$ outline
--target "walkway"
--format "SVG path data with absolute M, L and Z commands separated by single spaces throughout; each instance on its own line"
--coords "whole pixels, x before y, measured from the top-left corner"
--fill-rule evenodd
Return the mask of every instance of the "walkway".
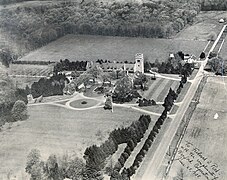
M 88 97 L 83 95 L 85 94 L 76 92 L 72 98 L 65 99 L 61 100 L 55 100 L 57 101 L 38 103 L 28 104 L 28 106 L 32 106 L 47 105 L 52 105 L 61 107 L 66 108 L 72 110 L 78 111 L 91 110 L 89 109 L 103 108 L 105 101 L 106 100 L 104 96 L 94 97 Z M 115 106 L 116 107 L 131 108 L 133 109 L 140 112 L 152 115 L 159 116 L 162 114 L 146 110 L 139 108 L 138 103 L 132 103 L 126 104 L 128 103 L 122 104 L 113 103 L 113 111 Z M 71 106 L 70 104 L 75 101 L 77 100 L 81 100 L 82 99 L 89 99 L 97 101 L 97 104 L 90 107 L 84 108 L 76 108 Z M 157 105 L 163 104 L 163 102 L 156 102 Z M 174 116 L 176 114 L 170 114 L 169 116 L 170 118 Z M 66 103 L 64 104 L 60 104 L 61 102 L 65 102 L 66 100 Z

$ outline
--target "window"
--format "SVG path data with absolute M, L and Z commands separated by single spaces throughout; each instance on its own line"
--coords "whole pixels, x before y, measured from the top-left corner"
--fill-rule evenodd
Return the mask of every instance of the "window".
M 137 60 L 138 64 L 140 61 L 141 60 Z

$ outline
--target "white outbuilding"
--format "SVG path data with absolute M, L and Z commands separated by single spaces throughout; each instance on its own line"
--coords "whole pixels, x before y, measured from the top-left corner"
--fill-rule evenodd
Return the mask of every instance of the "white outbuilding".
M 224 23 L 225 21 L 222 17 L 220 20 L 219 18 L 219 23 Z

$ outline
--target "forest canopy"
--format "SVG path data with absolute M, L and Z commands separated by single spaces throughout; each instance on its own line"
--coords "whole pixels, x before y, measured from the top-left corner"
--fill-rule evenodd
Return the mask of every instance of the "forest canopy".
M 191 1 L 190 4 L 182 1 L 175 1 L 149 1 L 145 3 L 136 3 L 116 2 L 105 4 L 96 1 L 82 3 L 74 2 L 58 2 L 45 4 L 39 3 L 35 5 L 28 4 L 6 7 L 1 10 L 0 15 L 0 29 L 8 33 L 10 37 L 14 37 L 24 43 L 26 48 L 30 51 L 42 46 L 67 34 L 85 34 L 96 35 L 119 36 L 137 37 L 138 36 L 152 38 L 164 38 L 169 37 L 175 34 L 185 27 L 186 24 L 191 23 L 200 10 L 200 6 L 197 2 Z

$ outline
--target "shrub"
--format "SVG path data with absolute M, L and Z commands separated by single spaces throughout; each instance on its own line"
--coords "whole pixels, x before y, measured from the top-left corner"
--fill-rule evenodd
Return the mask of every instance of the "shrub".
M 122 155 L 124 158 L 124 159 L 128 159 L 129 156 L 130 155 L 125 152 L 123 152 Z
M 145 154 L 144 155 L 141 151 L 141 155 L 140 153 L 138 154 L 137 155 L 135 159 L 140 162 L 142 162 L 143 158 Z M 143 154 L 143 155 L 142 156 L 142 154 Z
M 81 104 L 87 104 L 87 101 L 82 101 Z
M 149 147 L 150 149 L 151 144 L 149 144 L 145 143 L 142 148 L 143 150 L 148 151 Z
M 131 151 L 135 148 L 136 144 L 137 143 L 133 143 L 135 142 L 131 139 L 130 139 L 127 144 L 127 145 L 130 149 Z
M 118 160 L 121 165 L 124 166 L 124 164 L 126 161 L 126 159 L 121 155 L 119 159 Z
M 19 121 L 26 120 L 27 118 L 27 107 L 24 101 L 18 100 L 14 103 L 12 110 L 11 111 L 13 121 Z
M 122 166 L 122 165 L 119 161 L 115 164 L 114 169 L 119 172 L 121 170 Z
M 152 145 L 152 140 L 148 138 L 145 142 L 149 147 Z

